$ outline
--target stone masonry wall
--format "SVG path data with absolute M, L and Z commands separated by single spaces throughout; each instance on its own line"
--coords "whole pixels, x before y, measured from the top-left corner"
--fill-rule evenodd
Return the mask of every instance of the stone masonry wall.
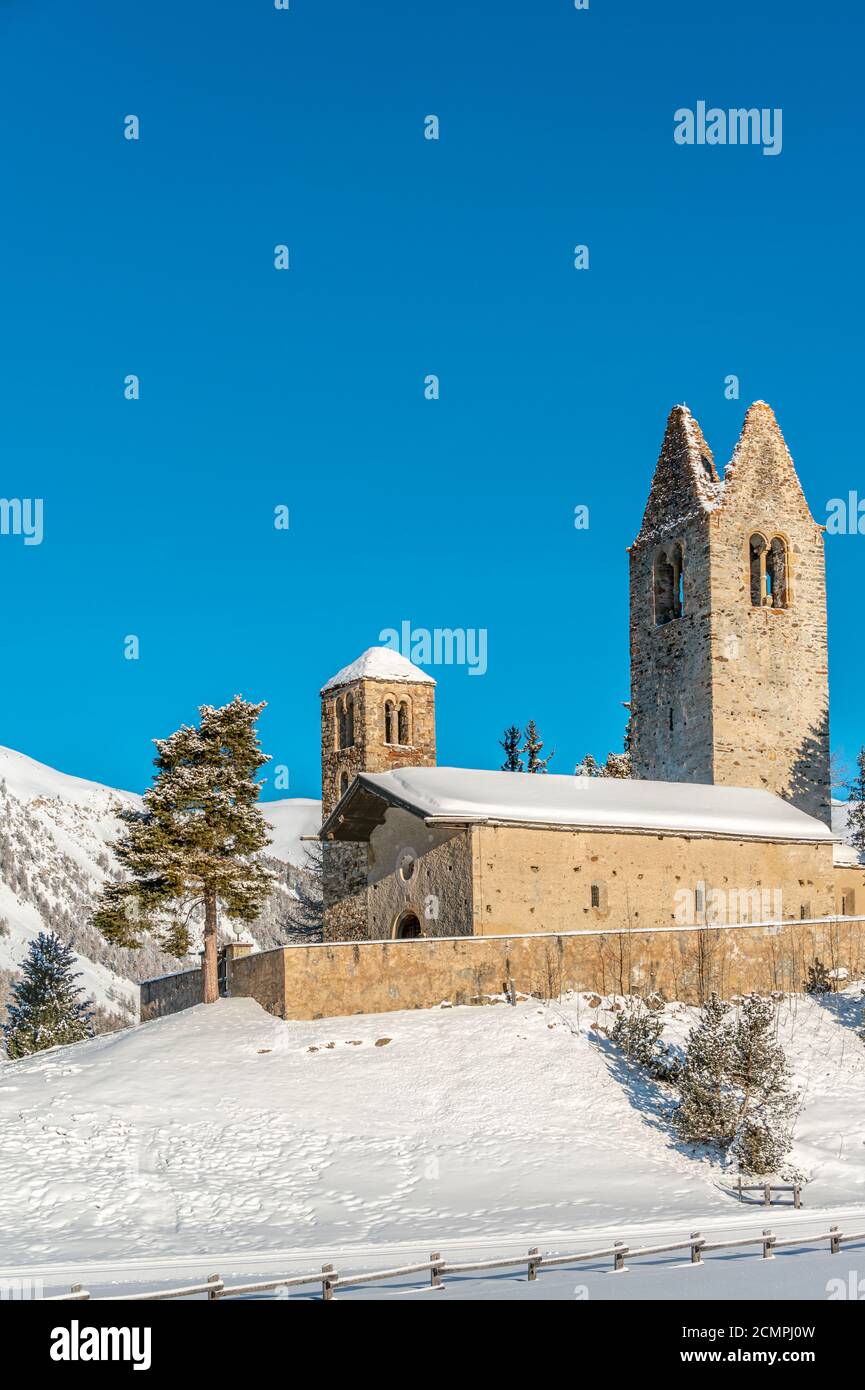
M 421 819 L 398 807 L 390 807 L 383 824 L 375 828 L 370 839 L 369 888 L 369 938 L 379 940 L 392 938 L 396 922 L 402 913 L 413 910 L 421 923 L 425 937 L 470 935 L 473 930 L 472 895 L 472 861 L 470 840 L 466 832 L 440 827 L 426 827 Z M 415 857 L 412 875 L 406 880 L 398 867 L 406 852 Z
M 405 766 L 434 766 L 436 755 L 435 732 L 435 685 L 431 682 L 397 682 L 393 684 L 377 680 L 361 679 L 327 692 L 322 698 L 322 814 L 325 819 L 340 799 L 343 780 L 350 784 L 359 771 L 378 772 Z M 369 930 L 367 895 L 367 845 L 326 844 L 323 858 L 324 940 L 344 941 L 367 938 Z M 405 700 L 410 708 L 410 743 L 403 745 L 385 742 L 385 704 L 391 699 L 396 707 Z M 337 706 L 350 693 L 354 701 L 354 745 L 339 749 Z
M 811 516 L 780 432 L 768 407 L 753 406 L 726 486 L 724 505 L 710 517 L 713 632 L 714 779 L 717 783 L 766 788 L 829 824 L 830 815 L 828 654 L 824 547 L 822 531 Z M 787 541 L 789 600 L 788 608 L 753 607 L 750 600 L 749 539 L 756 531 L 769 539 L 778 535 Z
M 679 408 L 672 413 L 640 535 L 630 551 L 632 730 L 635 776 L 764 788 L 829 823 L 829 711 L 825 573 L 822 529 L 813 520 L 779 427 L 768 405 L 757 403 L 751 407 L 721 490 L 709 477 L 709 463 L 700 482 L 700 460 L 706 457 L 695 422 Z M 751 600 L 749 542 L 754 533 L 786 541 L 790 603 L 784 608 L 753 606 Z M 684 615 L 657 627 L 654 620 L 653 569 L 656 555 L 675 541 L 683 547 Z
M 240 962 L 232 978 L 232 993 L 255 998 L 279 1017 L 299 1020 L 432 1007 L 442 1004 L 481 1004 L 502 993 L 512 979 L 518 992 L 552 999 L 569 989 L 623 994 L 662 991 L 667 997 L 697 1004 L 714 989 L 725 997 L 751 991 L 800 991 L 810 963 L 817 954 L 832 968 L 847 968 L 852 978 L 865 972 L 865 922 L 810 924 L 796 922 L 769 928 L 744 926 L 714 929 L 596 930 L 579 933 L 450 938 L 295 946 L 253 955 Z
M 808 917 L 831 916 L 836 910 L 832 844 L 781 843 L 662 834 L 625 833 L 485 825 L 472 829 L 474 873 L 474 934 L 532 933 L 600 928 L 611 921 L 631 929 L 692 923 L 698 920 L 695 891 L 702 885 L 705 909 L 723 909 L 722 923 Z M 592 907 L 592 884 L 598 885 L 599 907 Z
M 202 1003 L 202 973 L 200 967 L 140 982 L 140 1020 L 144 1022 L 185 1010 Z
M 713 781 L 712 621 L 709 580 L 710 576 L 708 515 L 701 512 L 648 542 L 631 548 L 630 557 L 632 757 L 636 776 L 647 779 L 709 784 Z M 655 621 L 653 578 L 656 556 L 675 542 L 682 547 L 685 614 L 660 626 Z

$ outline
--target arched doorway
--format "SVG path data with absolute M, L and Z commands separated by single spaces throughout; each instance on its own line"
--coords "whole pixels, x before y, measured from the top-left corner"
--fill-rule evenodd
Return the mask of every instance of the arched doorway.
M 422 936 L 421 924 L 417 915 L 410 910 L 401 915 L 396 924 L 394 935 L 396 939 L 416 939 Z

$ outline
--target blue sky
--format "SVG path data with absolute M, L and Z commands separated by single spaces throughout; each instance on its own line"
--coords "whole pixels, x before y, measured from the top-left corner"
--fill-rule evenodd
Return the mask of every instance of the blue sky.
M 128 6 L 108 0 L 3 0 L 0 10 L 3 325 L 0 371 L 1 495 L 45 499 L 44 543 L 0 536 L 3 603 L 0 742 L 77 775 L 138 789 L 150 778 L 151 740 L 237 692 L 269 703 L 261 724 L 265 749 L 290 769 L 290 795 L 318 795 L 319 685 L 392 626 L 487 628 L 488 673 L 437 667 L 440 762 L 496 767 L 502 726 L 535 718 L 563 773 L 586 751 L 620 747 L 628 688 L 627 566 L 670 405 L 686 400 L 723 466 L 752 398 L 773 404 L 818 521 L 831 498 L 865 486 L 860 418 L 862 372 L 861 12 L 849 5 L 730 0 L 724 6 L 599 0 L 576 12 L 569 0 L 295 1 L 282 13 L 268 0 Z M 864 740 L 858 594 L 865 537 L 828 538 L 833 743 L 851 756 Z M 783 108 L 783 152 L 675 145 L 673 113 L 704 98 L 711 105 Z M 574 244 L 590 246 L 590 271 L 573 269 Z M 291 270 L 273 269 L 275 244 L 290 246 Z M 140 375 L 141 400 L 123 399 L 126 374 Z M 590 506 L 590 530 L 573 529 L 574 506 Z M 423 399 L 426 374 L 440 376 L 440 400 Z M 440 140 L 423 139 L 424 116 L 440 117 Z M 140 140 L 122 138 L 127 114 L 140 116 Z M 725 376 L 740 377 L 741 400 L 725 400 Z M 277 505 L 290 507 L 289 531 L 272 526 Z M 124 659 L 126 635 L 140 638 L 140 659 Z

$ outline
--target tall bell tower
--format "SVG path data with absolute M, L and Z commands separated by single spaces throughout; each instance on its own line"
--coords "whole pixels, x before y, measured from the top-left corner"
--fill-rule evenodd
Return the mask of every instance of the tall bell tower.
M 810 512 L 786 444 L 770 407 L 759 401 L 749 408 L 733 457 L 721 480 L 699 427 L 685 406 L 676 406 L 670 416 L 640 532 L 630 551 L 632 754 L 636 777 L 765 788 L 828 823 L 830 812 L 828 656 L 823 531 Z

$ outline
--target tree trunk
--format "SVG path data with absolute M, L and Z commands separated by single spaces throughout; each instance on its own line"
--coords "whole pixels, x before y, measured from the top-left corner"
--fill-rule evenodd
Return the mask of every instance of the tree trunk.
M 205 912 L 204 935 L 204 953 L 202 965 L 202 999 L 204 1003 L 214 1002 L 219 998 L 217 950 L 217 903 L 215 891 L 207 889 L 205 893 L 204 902 Z

